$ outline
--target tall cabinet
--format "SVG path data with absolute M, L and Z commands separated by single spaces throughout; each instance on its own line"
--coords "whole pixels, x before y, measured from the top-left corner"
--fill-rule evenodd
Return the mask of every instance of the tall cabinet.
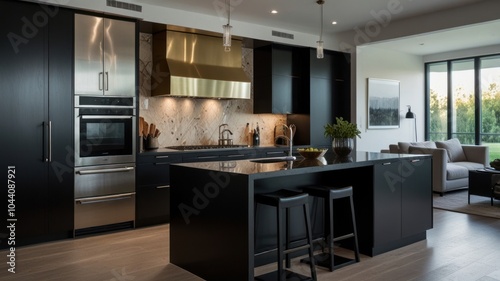
M 0 71 L 0 79 L 2 87 L 2 101 L 0 105 L 0 121 L 3 134 L 0 140 L 0 165 L 4 170 L 4 179 L 7 183 L 7 169 L 14 171 L 9 188 L 5 185 L 1 193 L 3 214 L 0 229 L 0 248 L 24 245 L 32 243 L 63 238 L 72 236 L 73 220 L 73 165 L 72 161 L 73 147 L 72 95 L 73 27 L 73 12 L 60 8 L 23 2 L 0 0 L 0 10 L 9 12 L 2 15 L 4 24 L 0 25 L 0 32 L 3 36 L 0 40 L 0 60 L 2 64 Z M 7 229 L 6 225 L 14 224 L 15 245 L 5 237 L 12 237 L 11 229 Z M 6 213 L 8 209 L 12 210 L 11 214 Z

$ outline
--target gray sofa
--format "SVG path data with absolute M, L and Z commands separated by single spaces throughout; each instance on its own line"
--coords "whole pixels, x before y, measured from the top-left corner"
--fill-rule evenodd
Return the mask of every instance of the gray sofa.
M 433 191 L 440 193 L 441 197 L 446 192 L 455 190 L 468 188 L 468 176 L 469 170 L 480 169 L 489 166 L 489 147 L 480 145 L 461 145 L 458 139 L 450 139 L 450 140 L 439 142 L 401 142 L 389 145 L 389 150 L 384 150 L 381 152 L 409 154 L 432 154 Z

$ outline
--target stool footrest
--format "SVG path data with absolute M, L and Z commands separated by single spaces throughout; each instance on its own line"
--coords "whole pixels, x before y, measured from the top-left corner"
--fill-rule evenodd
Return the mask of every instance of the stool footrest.
M 342 235 L 344 236 L 335 237 L 333 240 L 333 242 L 335 242 L 346 239 L 354 237 L 354 233 L 349 233 L 351 234 Z
M 310 247 L 310 245 L 308 244 L 305 245 L 296 247 L 284 250 L 283 253 L 286 254 L 292 253 L 300 250 L 309 249 Z
M 285 280 L 296 281 L 308 281 L 313 280 L 311 277 L 305 276 L 285 269 L 284 273 L 286 277 Z M 254 278 L 255 280 L 264 281 L 276 281 L 281 280 L 278 275 L 278 271 L 274 271 L 266 274 L 261 275 Z
M 337 269 L 358 262 L 354 259 L 352 259 L 337 255 L 334 254 L 334 265 L 333 269 Z M 322 253 L 314 256 L 314 261 L 316 266 L 320 266 L 322 267 L 329 268 L 330 266 L 330 255 L 327 253 Z M 306 258 L 299 260 L 304 263 L 310 264 L 310 260 L 309 258 Z

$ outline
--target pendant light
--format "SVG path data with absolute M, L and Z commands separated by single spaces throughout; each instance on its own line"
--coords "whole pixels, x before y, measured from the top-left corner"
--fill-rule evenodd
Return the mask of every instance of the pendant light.
M 231 31 L 232 27 L 230 24 L 230 11 L 231 9 L 230 4 L 228 1 L 230 0 L 226 0 L 226 4 L 228 16 L 228 20 L 226 25 L 223 25 L 223 43 L 224 49 L 226 52 L 230 52 L 231 48 Z
M 323 42 L 322 38 L 323 30 L 323 8 L 324 0 L 318 0 L 316 3 L 320 5 L 321 10 L 321 14 L 320 19 L 321 20 L 320 25 L 320 34 L 319 41 L 315 42 L 317 43 L 317 50 L 316 48 L 317 58 L 319 59 L 323 59 L 324 57 Z

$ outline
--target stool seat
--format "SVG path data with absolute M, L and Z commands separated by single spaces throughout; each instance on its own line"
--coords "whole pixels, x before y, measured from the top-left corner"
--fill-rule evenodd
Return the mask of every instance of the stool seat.
M 290 268 L 290 261 L 289 254 L 295 252 L 308 249 L 309 257 L 313 259 L 313 248 L 312 233 L 309 212 L 309 195 L 302 192 L 284 189 L 282 189 L 272 192 L 259 194 L 255 194 L 254 198 L 255 204 L 255 218 L 257 218 L 257 206 L 260 204 L 276 207 L 277 221 L 277 240 L 278 262 L 277 270 L 272 272 L 255 277 L 255 280 L 266 281 L 304 280 L 309 280 L 316 281 L 317 279 L 314 262 L 310 263 L 310 267 L 311 277 L 310 277 L 283 269 L 283 260 L 286 256 L 286 267 Z M 289 225 L 290 221 L 290 208 L 295 207 L 302 207 L 305 220 L 306 233 L 307 239 L 307 244 L 291 248 L 290 247 Z M 285 230 L 286 236 L 286 243 L 282 242 L 283 225 L 281 213 L 286 209 L 286 226 Z M 254 226 L 257 227 L 257 221 Z M 285 243 L 286 247 L 283 246 Z
M 329 268 L 330 271 L 354 263 L 359 262 L 359 249 L 357 239 L 356 223 L 355 219 L 353 199 L 353 190 L 352 186 L 340 187 L 336 187 L 320 185 L 315 185 L 313 186 L 308 186 L 303 188 L 303 191 L 312 196 L 324 199 L 325 201 L 325 237 L 319 240 L 326 240 L 329 253 L 324 253 L 314 256 L 314 261 L 317 265 Z M 349 198 L 352 227 L 352 232 L 338 237 L 334 237 L 334 222 L 333 215 L 334 215 L 333 204 L 334 200 L 342 199 L 345 198 Z M 346 239 L 354 239 L 354 252 L 355 258 L 351 259 L 334 254 L 334 243 Z M 312 260 L 308 258 L 300 261 L 309 263 Z
M 308 202 L 308 194 L 306 193 L 284 189 L 282 189 L 269 193 L 255 194 L 254 199 L 256 203 L 272 206 L 286 208 L 303 205 Z

